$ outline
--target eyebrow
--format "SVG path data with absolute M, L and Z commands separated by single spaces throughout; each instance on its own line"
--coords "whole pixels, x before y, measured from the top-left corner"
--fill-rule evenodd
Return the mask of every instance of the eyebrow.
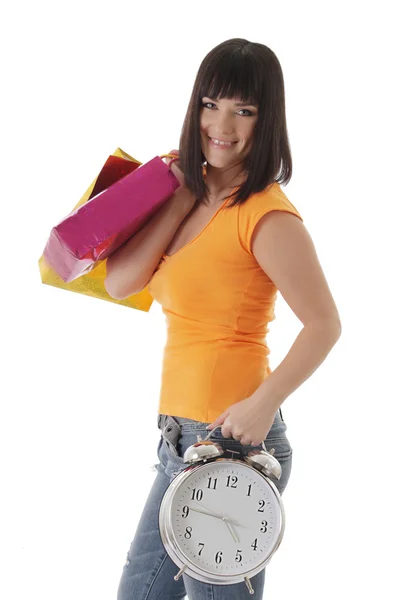
M 246 106 L 253 106 L 251 107 L 257 108 L 256 106 L 250 103 L 235 103 L 234 105 L 239 107 Z M 218 99 L 217 98 L 213 98 L 210 96 L 205 96 L 206 99 L 207 97 L 214 101 L 218 101 Z

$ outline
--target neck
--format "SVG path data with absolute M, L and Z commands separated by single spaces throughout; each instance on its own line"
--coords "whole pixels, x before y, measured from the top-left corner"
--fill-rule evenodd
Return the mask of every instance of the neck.
M 207 198 L 209 205 L 215 205 L 221 203 L 233 190 L 235 188 L 243 183 L 246 177 L 243 169 L 232 172 L 232 168 L 225 171 L 213 167 L 207 164 L 206 171 L 206 183 L 209 191 L 207 195 Z

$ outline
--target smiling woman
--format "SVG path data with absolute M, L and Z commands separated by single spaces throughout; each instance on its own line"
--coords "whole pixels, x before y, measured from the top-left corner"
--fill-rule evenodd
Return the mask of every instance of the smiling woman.
M 171 201 L 172 207 L 186 204 L 189 196 L 193 199 L 189 209 L 178 213 L 168 207 L 127 243 L 122 260 L 114 258 L 110 275 L 126 289 L 133 270 L 141 273 L 141 289 L 147 285 L 151 296 L 161 304 L 167 323 L 168 334 L 163 356 L 161 386 L 158 407 L 158 422 L 162 435 L 156 479 L 147 501 L 124 567 L 118 591 L 118 600 L 184 599 L 187 593 L 192 600 L 217 596 L 221 600 L 246 600 L 249 592 L 243 583 L 220 586 L 196 580 L 184 574 L 176 578 L 177 569 L 161 540 L 158 517 L 163 496 L 179 468 L 185 468 L 183 457 L 187 437 L 180 427 L 221 428 L 220 436 L 247 451 L 263 442 L 274 448 L 283 473 L 280 492 L 286 488 L 291 470 L 292 451 L 281 409 L 283 401 L 306 380 L 324 360 L 340 334 L 340 322 L 336 307 L 301 215 L 280 187 L 291 179 L 292 163 L 286 125 L 283 75 L 277 56 L 264 45 L 235 38 L 222 43 L 208 53 L 198 71 L 182 128 L 177 161 L 171 169 L 185 182 Z M 269 363 L 269 349 L 266 343 L 268 324 L 275 319 L 274 307 L 279 290 L 304 326 L 284 360 L 272 373 Z M 255 600 L 262 600 L 264 568 L 254 578 Z M 195 548 L 202 540 L 199 530 L 193 542 Z M 238 503 L 245 512 L 244 496 L 238 496 Z M 187 526 L 194 526 L 188 517 Z

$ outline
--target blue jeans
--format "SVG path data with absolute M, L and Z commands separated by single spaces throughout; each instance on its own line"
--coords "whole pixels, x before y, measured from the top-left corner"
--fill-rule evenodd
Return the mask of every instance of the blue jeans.
M 159 531 L 159 510 L 162 499 L 170 483 L 179 472 L 189 466 L 183 462 L 183 455 L 187 448 L 197 442 L 197 435 L 201 435 L 203 440 L 210 432 L 205 429 L 208 424 L 176 416 L 158 415 L 158 426 L 161 431 L 161 435 L 157 450 L 159 462 L 155 467 L 157 474 L 144 507 L 134 538 L 128 551 L 118 589 L 117 600 L 183 600 L 187 597 L 192 600 L 262 600 L 265 577 L 265 568 L 250 580 L 255 593 L 250 595 L 245 582 L 229 585 L 215 585 L 201 582 L 185 574 L 175 581 L 174 577 L 180 569 L 170 558 L 163 546 Z M 292 461 L 292 449 L 286 434 L 286 424 L 279 409 L 275 416 L 273 426 L 264 441 L 267 451 L 275 448 L 274 455 L 282 466 L 281 478 L 273 481 L 281 495 L 286 487 L 290 476 Z M 218 441 L 224 450 L 232 449 L 240 452 L 240 456 L 225 452 L 223 458 L 239 458 L 249 451 L 263 446 L 243 446 L 240 441 L 224 438 L 219 427 L 208 439 Z

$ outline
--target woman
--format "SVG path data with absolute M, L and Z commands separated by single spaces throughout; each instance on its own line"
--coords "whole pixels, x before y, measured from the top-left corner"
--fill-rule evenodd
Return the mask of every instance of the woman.
M 151 295 L 162 305 L 168 324 L 168 337 L 164 353 L 158 423 L 161 433 L 156 477 L 125 563 L 118 591 L 118 600 L 184 599 L 196 600 L 211 597 L 223 600 L 247 599 L 249 593 L 245 583 L 223 586 L 202 583 L 184 574 L 175 582 L 178 569 L 163 548 L 158 527 L 158 512 L 163 495 L 175 475 L 187 466 L 182 461 L 185 449 L 210 433 L 206 428 L 220 427 L 211 435 L 227 450 L 238 450 L 242 456 L 264 442 L 268 451 L 273 447 L 283 473 L 276 485 L 282 495 L 291 473 L 292 452 L 281 410 L 281 403 L 318 368 L 340 336 L 341 327 L 338 313 L 302 217 L 280 188 L 291 179 L 292 165 L 286 126 L 283 74 L 277 57 L 267 46 L 234 38 L 217 46 L 204 58 L 197 75 L 181 135 L 178 160 L 170 166 L 182 185 L 146 226 L 108 259 L 106 287 L 113 298 L 125 298 L 148 286 Z M 286 357 L 272 374 L 268 361 L 269 350 L 265 341 L 268 323 L 274 319 L 274 305 L 278 289 L 304 326 Z M 264 569 L 250 580 L 257 600 L 262 598 L 265 573 Z

